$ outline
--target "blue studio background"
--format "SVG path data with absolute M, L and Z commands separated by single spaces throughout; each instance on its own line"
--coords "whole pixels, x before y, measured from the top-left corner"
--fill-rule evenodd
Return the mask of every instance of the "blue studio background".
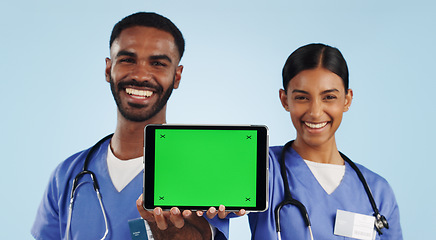
M 31 239 L 30 229 L 50 174 L 58 163 L 70 155 L 92 145 L 98 140 L 115 129 L 116 107 L 108 85 L 104 78 L 105 57 L 109 56 L 108 43 L 112 26 L 123 17 L 137 11 L 155 11 L 171 19 L 182 31 L 186 40 L 186 52 L 181 64 L 185 65 L 180 88 L 174 91 L 168 106 L 167 122 L 173 123 L 264 124 L 270 128 L 270 145 L 280 145 L 296 136 L 289 117 L 279 104 L 278 91 L 281 86 L 281 70 L 288 55 L 299 46 L 314 42 L 321 42 L 340 48 L 349 65 L 350 86 L 354 91 L 354 100 L 337 134 L 338 147 L 352 159 L 385 177 L 393 187 L 400 207 L 401 219 L 405 239 L 429 239 L 436 225 L 435 188 L 436 160 L 433 153 L 435 130 L 432 122 L 436 119 L 435 96 L 436 17 L 434 13 L 436 4 L 431 0 L 399 1 L 316 0 L 306 1 L 233 1 L 227 0 L 211 2 L 190 0 L 180 1 L 48 1 L 16 1 L 0 2 L 0 26 L 1 114 L 0 123 L 2 173 L 0 177 L 1 198 L 0 239 Z M 246 217 L 232 220 L 231 239 L 248 239 L 250 235 Z

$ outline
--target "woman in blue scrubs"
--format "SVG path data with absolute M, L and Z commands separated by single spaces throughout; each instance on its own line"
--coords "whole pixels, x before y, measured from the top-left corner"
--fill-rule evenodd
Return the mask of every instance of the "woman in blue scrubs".
M 281 230 L 281 239 L 313 239 L 317 240 L 348 239 L 383 239 L 402 240 L 398 206 L 393 191 L 385 179 L 364 167 L 356 163 L 371 191 L 380 214 L 385 217 L 389 225 L 384 227 L 379 235 L 374 226 L 374 211 L 364 187 L 356 172 L 338 151 L 334 134 L 341 124 L 343 113 L 348 111 L 352 101 L 353 92 L 348 85 L 348 70 L 346 62 L 338 49 L 322 44 L 309 44 L 298 49 L 289 56 L 283 69 L 283 88 L 279 92 L 281 102 L 285 110 L 289 113 L 296 132 L 296 138 L 285 150 L 282 146 L 270 148 L 270 172 L 269 195 L 270 205 L 268 211 L 248 214 L 253 239 L 278 239 L 275 209 L 285 198 L 285 188 L 289 189 L 293 198 L 305 205 L 312 227 L 307 226 L 299 208 L 291 204 L 283 205 L 279 213 Z M 289 186 L 285 186 L 280 170 L 280 159 L 283 150 L 285 169 Z

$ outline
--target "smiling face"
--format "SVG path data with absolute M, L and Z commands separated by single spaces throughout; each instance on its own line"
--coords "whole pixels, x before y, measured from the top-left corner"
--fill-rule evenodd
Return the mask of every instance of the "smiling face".
M 172 90 L 178 88 L 181 77 L 183 66 L 178 66 L 180 58 L 178 50 L 171 34 L 151 27 L 135 26 L 123 30 L 119 36 L 112 44 L 110 53 L 111 57 L 106 59 L 106 80 L 110 83 L 112 92 L 121 116 L 130 121 L 139 122 L 150 121 L 154 120 L 161 123 L 165 121 L 165 109 L 167 101 L 171 94 Z
M 302 146 L 316 147 L 328 143 L 334 143 L 335 139 L 334 135 L 341 122 L 343 113 L 347 111 L 351 103 L 352 97 L 352 90 L 350 89 L 346 92 L 341 78 L 332 72 L 321 67 L 302 71 L 292 78 L 287 87 L 287 91 L 280 89 L 280 99 L 283 106 L 290 113 L 292 121 L 297 133 L 295 144 Z

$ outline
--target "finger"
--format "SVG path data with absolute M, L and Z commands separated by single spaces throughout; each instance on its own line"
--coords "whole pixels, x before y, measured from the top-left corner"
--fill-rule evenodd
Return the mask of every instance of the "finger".
M 219 207 L 218 214 L 219 218 L 223 219 L 224 218 L 227 216 L 228 212 L 226 214 L 225 210 L 225 206 L 224 205 L 220 205 Z
M 246 213 L 245 209 L 241 209 L 237 212 L 233 212 L 238 216 L 244 216 Z
M 170 211 L 170 220 L 176 228 L 182 228 L 184 225 L 184 220 L 181 214 L 179 209 L 177 207 L 173 207 Z
M 157 225 L 160 230 L 166 230 L 168 228 L 168 224 L 163 214 L 162 208 L 158 207 L 153 210 L 155 219 Z
M 136 203 L 138 212 L 139 212 L 142 218 L 149 222 L 155 222 L 154 217 L 152 213 L 152 212 L 145 210 L 143 206 L 143 202 L 142 193 L 137 200 Z
M 183 217 L 186 218 L 190 217 L 192 215 L 192 211 L 188 210 L 184 210 L 182 213 Z
M 214 218 L 217 214 L 217 212 L 215 208 L 216 207 L 210 207 L 208 211 L 206 212 L 206 216 L 210 219 Z
M 200 217 L 204 215 L 204 212 L 200 210 L 196 211 L 197 216 L 198 216 Z

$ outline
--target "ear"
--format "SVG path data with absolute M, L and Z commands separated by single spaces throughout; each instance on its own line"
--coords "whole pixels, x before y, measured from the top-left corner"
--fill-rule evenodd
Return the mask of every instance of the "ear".
M 174 89 L 177 89 L 179 86 L 181 79 L 181 77 L 183 69 L 183 65 L 179 65 L 176 70 L 175 75 L 174 85 Z
M 343 112 L 347 112 L 349 109 L 352 102 L 353 97 L 353 93 L 352 89 L 349 89 L 348 92 L 345 97 L 345 103 Z
M 290 110 L 288 103 L 288 97 L 284 89 L 280 89 L 279 92 L 279 97 L 282 105 L 285 110 L 289 112 Z
M 105 60 L 106 64 L 105 71 L 105 77 L 107 82 L 110 82 L 110 78 L 111 70 L 112 62 L 110 58 L 106 58 Z

